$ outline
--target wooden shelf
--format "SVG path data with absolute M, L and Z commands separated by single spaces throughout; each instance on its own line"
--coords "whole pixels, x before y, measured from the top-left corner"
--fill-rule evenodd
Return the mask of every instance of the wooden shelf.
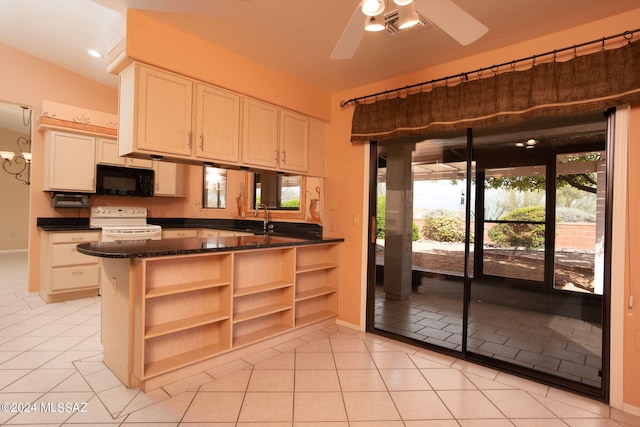
M 298 274 L 315 271 L 336 268 L 338 267 L 338 265 L 333 263 L 317 263 L 319 264 L 314 264 L 302 266 L 297 267 L 296 272 Z
M 215 344 L 196 349 L 191 351 L 180 354 L 158 361 L 145 364 L 144 371 L 144 379 L 150 378 L 186 366 L 206 359 L 215 354 L 228 350 L 228 346 L 225 344 Z
M 265 306 L 249 310 L 244 311 L 234 314 L 233 321 L 234 324 L 249 320 L 288 310 L 294 308 L 290 305 L 282 304 L 271 304 Z
M 225 312 L 219 311 L 217 312 L 207 313 L 200 315 L 160 324 L 147 327 L 145 333 L 145 339 L 152 338 L 200 326 L 225 320 L 230 318 L 230 315 Z
M 293 283 L 288 281 L 277 281 L 275 282 L 268 283 L 255 286 L 251 286 L 238 289 L 236 289 L 234 293 L 234 297 L 239 297 L 256 294 L 273 290 L 285 288 L 293 286 Z
M 275 325 L 249 333 L 245 335 L 241 335 L 233 339 L 233 347 L 235 348 L 250 344 L 279 334 L 291 330 L 291 327 L 287 325 Z
M 324 320 L 337 316 L 338 314 L 337 312 L 327 311 L 321 311 L 305 316 L 296 319 L 295 323 L 295 327 L 298 327 Z
M 296 302 L 323 296 L 338 292 L 336 288 L 328 287 L 319 287 L 314 289 L 298 293 L 295 298 Z
M 217 287 L 227 286 L 231 284 L 231 282 L 227 280 L 220 280 L 217 279 L 213 280 L 208 280 L 172 285 L 158 287 L 156 288 L 148 289 L 145 296 L 147 299 L 171 295 L 205 289 Z

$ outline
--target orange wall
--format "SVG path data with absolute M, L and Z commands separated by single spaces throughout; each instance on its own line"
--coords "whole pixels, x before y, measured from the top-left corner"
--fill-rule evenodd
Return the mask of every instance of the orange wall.
M 628 232 L 626 264 L 627 268 L 625 280 L 625 301 L 630 302 L 630 296 L 634 296 L 633 307 L 625 303 L 624 350 L 624 392 L 625 402 L 636 407 L 640 407 L 640 368 L 637 363 L 640 358 L 640 269 L 638 263 L 640 255 L 640 210 L 640 106 L 631 110 L 630 120 L 631 126 L 629 138 L 628 168 L 628 215 L 627 219 Z
M 211 44 L 191 35 L 177 30 L 150 17 L 141 11 L 129 10 L 127 17 L 127 30 L 126 53 L 129 58 L 166 69 L 199 80 L 212 83 L 218 86 L 300 112 L 326 121 L 330 119 L 329 103 L 330 95 L 314 87 L 251 61 L 234 53 Z

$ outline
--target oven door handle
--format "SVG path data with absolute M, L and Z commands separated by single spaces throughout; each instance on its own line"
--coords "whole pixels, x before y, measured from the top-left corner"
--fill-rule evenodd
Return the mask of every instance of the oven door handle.
M 125 231 L 111 231 L 103 230 L 102 232 L 103 236 L 119 240 L 135 240 L 148 239 L 157 236 L 161 235 L 162 231 L 160 230 L 147 230 Z

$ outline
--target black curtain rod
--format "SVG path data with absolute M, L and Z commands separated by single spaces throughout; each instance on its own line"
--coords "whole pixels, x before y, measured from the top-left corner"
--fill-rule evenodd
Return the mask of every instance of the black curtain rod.
M 500 68 L 508 65 L 513 67 L 518 63 L 530 61 L 535 65 L 535 60 L 542 57 L 553 55 L 555 61 L 557 54 L 565 51 L 574 50 L 577 57 L 577 49 L 586 46 L 594 44 L 601 43 L 604 50 L 605 41 L 616 38 L 623 37 L 630 42 L 634 34 L 640 31 L 640 29 L 637 29 L 590 41 L 559 49 L 500 64 L 482 68 L 473 71 L 467 72 L 410 85 L 368 95 L 354 98 L 340 102 L 340 106 L 343 108 L 350 104 L 357 104 L 361 101 L 370 98 L 375 98 L 393 93 L 398 93 L 402 91 L 408 91 L 414 88 L 426 85 L 431 85 L 435 87 L 436 84 L 443 81 L 447 81 L 451 79 L 458 78 L 462 81 L 468 80 L 470 75 L 475 73 L 479 76 L 485 71 L 492 71 L 496 74 Z

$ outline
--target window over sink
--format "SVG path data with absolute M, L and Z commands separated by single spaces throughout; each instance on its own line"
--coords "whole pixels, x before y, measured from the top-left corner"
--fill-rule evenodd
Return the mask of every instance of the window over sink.
M 287 175 L 272 173 L 258 173 L 246 172 L 245 183 L 245 193 L 247 196 L 245 200 L 245 211 L 249 217 L 255 209 L 256 206 L 262 203 L 266 205 L 272 218 L 289 219 L 305 219 L 306 193 L 306 177 L 297 175 Z
M 203 166 L 203 208 L 211 208 L 222 209 L 226 208 L 227 194 L 227 170 L 210 166 Z

